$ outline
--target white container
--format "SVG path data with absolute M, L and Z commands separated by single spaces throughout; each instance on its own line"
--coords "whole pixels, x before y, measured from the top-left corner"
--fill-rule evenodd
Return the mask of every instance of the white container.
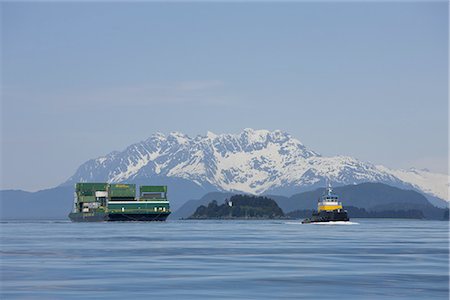
M 95 197 L 100 198 L 104 198 L 108 197 L 108 195 L 107 191 L 96 191 L 95 193 Z

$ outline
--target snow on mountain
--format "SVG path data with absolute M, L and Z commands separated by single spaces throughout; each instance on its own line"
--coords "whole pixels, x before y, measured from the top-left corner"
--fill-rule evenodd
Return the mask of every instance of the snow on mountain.
M 442 191 L 447 190 L 447 176 L 423 171 L 418 172 L 392 170 L 382 166 L 376 166 L 347 156 L 323 157 L 318 153 L 308 149 L 298 140 L 286 133 L 278 130 L 274 131 L 245 129 L 240 134 L 215 134 L 209 131 L 206 136 L 197 136 L 193 138 L 175 131 L 167 136 L 158 132 L 146 140 L 130 146 L 121 152 L 113 152 L 105 156 L 90 160 L 80 166 L 77 171 L 66 183 L 89 181 L 128 182 L 143 180 L 151 182 L 152 178 L 163 177 L 182 178 L 201 186 L 212 186 L 221 191 L 234 191 L 258 194 L 270 192 L 271 190 L 292 187 L 307 187 L 324 184 L 327 179 L 337 185 L 354 184 L 365 182 L 381 182 L 397 186 L 411 186 L 442 199 L 448 199 L 448 195 Z
M 383 166 L 377 166 L 377 168 L 386 172 L 400 179 L 405 182 L 409 183 L 417 189 L 429 194 L 433 195 L 441 199 L 448 200 L 449 198 L 449 176 L 445 174 L 433 173 L 425 169 L 418 169 L 412 168 L 408 170 L 399 170 L 389 169 Z

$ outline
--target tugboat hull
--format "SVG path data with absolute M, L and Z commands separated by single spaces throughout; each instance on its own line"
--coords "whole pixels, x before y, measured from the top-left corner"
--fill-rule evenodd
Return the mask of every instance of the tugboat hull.
M 302 221 L 303 224 L 310 223 L 330 222 L 343 221 L 349 221 L 349 218 L 346 211 L 319 211 L 321 212 L 316 212 L 312 214 L 311 218 L 306 219 Z

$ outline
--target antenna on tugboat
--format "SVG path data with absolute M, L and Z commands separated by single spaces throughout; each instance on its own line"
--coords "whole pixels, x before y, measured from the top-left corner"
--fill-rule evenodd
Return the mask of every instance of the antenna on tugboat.
M 326 190 L 328 195 L 331 195 L 332 193 L 332 186 L 330 181 L 327 177 L 326 182 L 326 187 L 327 185 Z

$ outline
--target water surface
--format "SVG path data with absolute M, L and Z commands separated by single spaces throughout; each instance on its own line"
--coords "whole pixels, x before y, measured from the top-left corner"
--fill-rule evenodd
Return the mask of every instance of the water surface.
M 62 221 L 1 222 L 1 237 L 2 299 L 76 299 L 81 298 L 146 299 L 333 299 L 341 297 L 359 299 L 448 299 L 449 286 L 448 222 L 381 219 L 359 219 L 350 224 L 319 225 L 305 224 L 295 221 L 175 221 L 148 223 L 73 223 Z

